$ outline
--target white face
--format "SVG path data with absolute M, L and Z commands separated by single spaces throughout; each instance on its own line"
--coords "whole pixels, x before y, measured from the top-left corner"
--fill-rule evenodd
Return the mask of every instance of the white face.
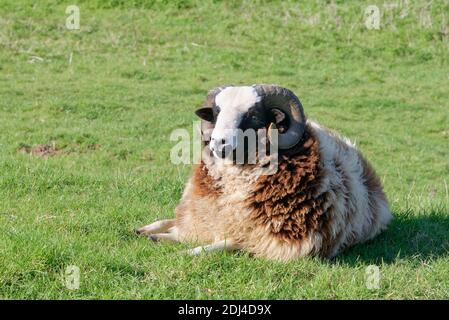
M 225 147 L 234 150 L 237 146 L 237 130 L 244 115 L 250 108 L 260 101 L 261 97 L 257 93 L 253 87 L 245 86 L 239 87 L 230 87 L 226 88 L 217 95 L 215 99 L 215 103 L 220 109 L 216 122 L 215 127 L 212 132 L 209 148 L 213 151 L 215 157 L 219 158 L 218 153 Z

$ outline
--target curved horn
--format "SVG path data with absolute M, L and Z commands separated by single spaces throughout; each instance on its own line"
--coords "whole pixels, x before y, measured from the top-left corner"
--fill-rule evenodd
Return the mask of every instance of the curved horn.
M 288 89 L 274 85 L 255 85 L 254 87 L 257 92 L 262 98 L 262 102 L 265 108 L 271 109 L 274 108 L 278 109 L 284 112 L 289 119 L 289 127 L 285 133 L 278 135 L 278 147 L 281 149 L 288 149 L 296 145 L 302 138 L 305 128 L 305 117 L 302 105 L 301 103 L 294 93 Z M 268 131 L 268 136 L 271 142 L 270 133 L 271 129 L 277 128 L 271 124 Z

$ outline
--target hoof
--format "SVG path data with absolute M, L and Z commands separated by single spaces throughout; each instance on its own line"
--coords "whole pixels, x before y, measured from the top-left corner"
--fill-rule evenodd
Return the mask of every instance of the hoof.
M 158 242 L 158 240 L 157 236 L 153 235 L 149 235 L 148 238 L 150 240 L 154 242 Z

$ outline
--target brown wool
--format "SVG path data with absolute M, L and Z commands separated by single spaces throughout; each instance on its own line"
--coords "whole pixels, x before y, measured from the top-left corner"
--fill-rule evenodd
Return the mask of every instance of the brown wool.
M 297 150 L 297 154 L 289 157 L 285 156 L 281 157 L 278 173 L 260 177 L 255 184 L 253 193 L 247 200 L 247 204 L 251 209 L 251 219 L 257 224 L 268 224 L 271 232 L 282 240 L 301 240 L 310 232 L 318 228 L 318 219 L 323 213 L 319 204 L 323 201 L 323 196 L 316 193 L 315 186 L 319 185 L 319 154 L 318 143 L 312 135 L 307 132 L 302 146 Z
M 280 151 L 278 171 L 271 175 L 257 175 L 255 165 L 221 165 L 212 157 L 194 167 L 192 176 L 187 184 L 181 201 L 176 210 L 176 228 L 180 241 L 197 241 L 203 244 L 208 244 L 227 239 L 238 245 L 238 247 L 255 255 L 277 260 L 286 261 L 306 255 L 317 255 L 323 257 L 332 257 L 352 245 L 372 238 L 385 229 L 392 217 L 379 179 L 370 165 L 350 142 L 312 122 L 308 122 L 304 135 L 300 143 L 292 149 Z

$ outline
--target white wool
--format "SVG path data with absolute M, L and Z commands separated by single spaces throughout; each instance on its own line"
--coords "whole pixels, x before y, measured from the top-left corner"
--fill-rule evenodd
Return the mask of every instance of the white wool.
M 249 86 L 243 86 L 239 87 L 227 87 L 216 96 L 215 101 L 216 104 L 221 110 L 219 114 L 214 128 L 211 137 L 213 141 L 221 142 L 222 138 L 226 143 L 230 144 L 232 148 L 236 148 L 236 130 L 240 124 L 242 118 L 245 113 L 261 99 L 254 88 Z M 211 143 L 211 148 L 215 144 Z

